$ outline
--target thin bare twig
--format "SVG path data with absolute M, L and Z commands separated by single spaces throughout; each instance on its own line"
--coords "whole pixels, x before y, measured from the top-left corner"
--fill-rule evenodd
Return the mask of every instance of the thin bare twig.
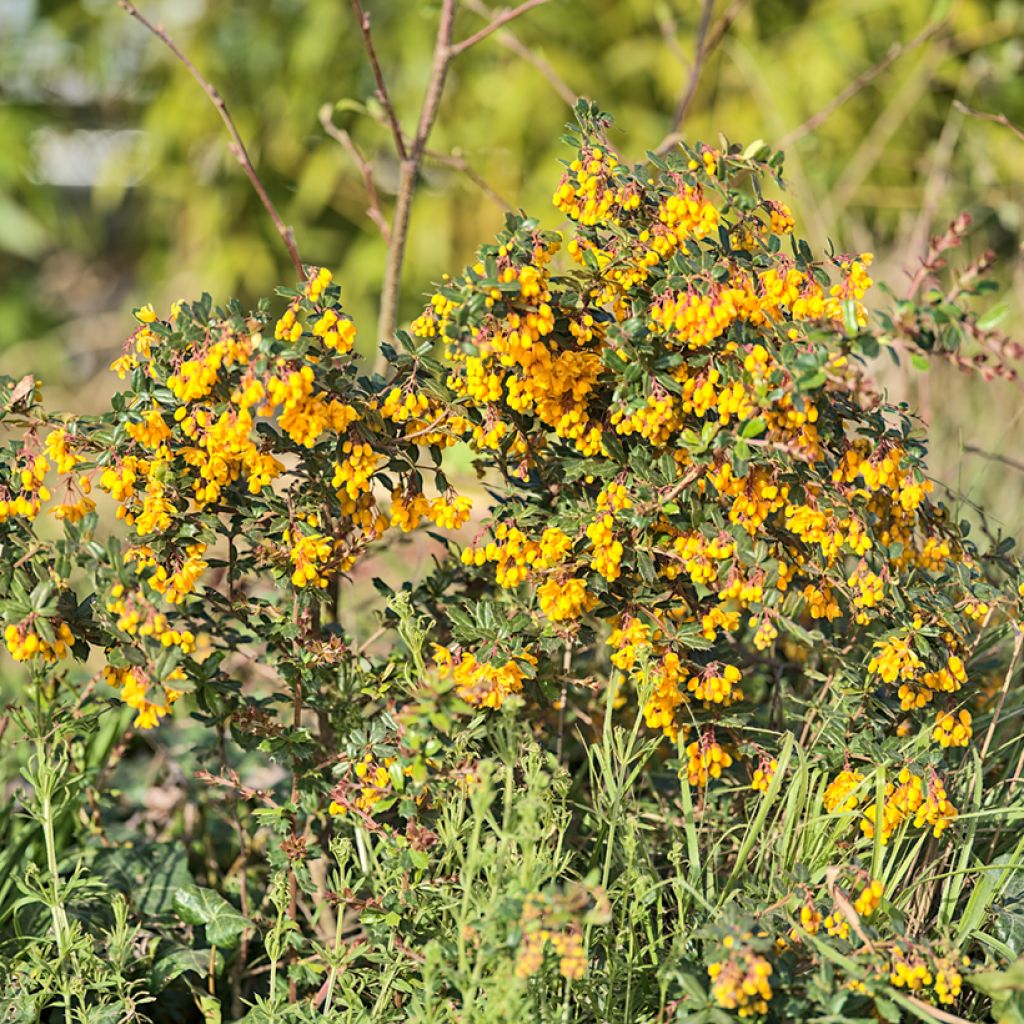
M 201 73 L 161 26 L 153 24 L 143 15 L 130 0 L 118 0 L 119 6 L 160 40 L 184 66 L 205 92 L 221 118 L 231 137 L 229 149 L 243 169 L 284 243 L 300 281 L 305 280 L 305 272 L 299 256 L 292 229 L 285 224 L 269 196 L 250 158 L 244 143 L 220 93 Z
M 508 28 L 502 28 L 496 32 L 496 40 L 507 49 L 534 67 L 544 77 L 566 105 L 573 108 L 579 96 L 558 74 L 545 58 L 528 47 Z M 468 9 L 481 16 L 486 17 L 493 13 L 479 0 L 463 0 Z
M 710 53 L 710 48 L 706 46 L 709 27 L 714 6 L 714 0 L 704 0 L 697 31 L 694 53 L 694 57 L 686 87 L 675 108 L 669 130 L 654 151 L 658 156 L 667 152 L 680 140 L 680 129 L 696 94 L 703 68 Z
M 320 122 L 326 134 L 340 144 L 350 156 L 361 174 L 369 205 L 366 212 L 381 232 L 386 244 L 390 245 L 390 228 L 380 206 L 371 166 L 346 130 L 339 128 L 333 123 L 333 107 L 329 104 L 324 104 L 319 111 Z
M 430 76 L 414 134 L 410 139 L 403 133 L 386 87 L 383 73 L 373 43 L 369 19 L 359 0 L 351 0 L 361 31 L 377 84 L 377 96 L 382 105 L 393 135 L 400 162 L 399 182 L 388 236 L 388 251 L 378 317 L 378 338 L 382 341 L 391 341 L 397 328 L 400 285 L 408 238 L 412 205 L 424 157 L 437 159 L 467 176 L 497 202 L 506 207 L 507 203 L 477 174 L 459 152 L 444 156 L 428 151 L 427 144 L 438 114 L 451 62 L 454 58 L 532 8 L 539 6 L 548 0 L 528 0 L 517 7 L 497 12 L 482 29 L 458 43 L 452 41 L 458 0 L 442 0 Z M 370 195 L 371 168 L 351 141 L 331 133 L 355 157 Z M 387 365 L 380 352 L 373 369 L 382 373 Z
M 397 326 L 400 281 L 408 235 L 411 208 L 424 151 L 440 105 L 450 63 L 451 43 L 457 0 L 443 0 L 435 46 L 431 74 L 414 138 L 401 165 L 399 188 L 391 230 L 391 239 L 380 306 L 378 332 L 380 340 L 391 340 Z M 382 354 L 378 354 L 374 370 L 381 372 L 385 366 Z
M 918 47 L 940 31 L 945 25 L 944 20 L 930 25 L 907 43 L 894 43 L 882 60 L 865 71 L 838 94 L 827 105 L 781 139 L 776 144 L 777 148 L 783 149 L 814 131 L 851 98 L 855 96 L 905 54 Z
M 427 148 L 424 154 L 426 158 L 458 172 L 462 174 L 467 178 L 495 203 L 510 212 L 514 207 L 483 178 L 468 162 L 459 150 L 455 150 L 450 154 L 446 154 Z
M 370 16 L 363 9 L 359 0 L 351 0 L 351 4 L 357 19 L 377 86 L 376 95 L 384 110 L 390 126 L 399 158 L 404 161 L 407 157 L 404 139 L 394 106 L 391 101 L 372 38 Z
M 530 10 L 548 2 L 548 0 L 527 0 L 514 8 L 506 9 L 496 12 L 492 20 L 477 32 L 456 44 L 450 46 L 448 52 L 449 58 L 456 57 L 489 36 L 506 24 L 526 13 Z
M 963 446 L 963 451 L 969 453 L 978 455 L 990 460 L 1001 463 L 1019 471 L 1024 472 L 1024 462 L 1022 462 L 998 453 L 993 453 L 973 445 L 968 444 Z
M 678 61 L 685 70 L 690 68 L 691 62 L 684 53 L 678 39 L 679 27 L 667 5 L 657 17 L 658 27 L 667 48 Z
M 953 102 L 953 106 L 957 111 L 973 118 L 998 124 L 1008 129 L 1022 141 L 1024 141 L 1024 131 L 1010 120 L 1002 113 L 991 113 L 970 108 L 956 98 Z

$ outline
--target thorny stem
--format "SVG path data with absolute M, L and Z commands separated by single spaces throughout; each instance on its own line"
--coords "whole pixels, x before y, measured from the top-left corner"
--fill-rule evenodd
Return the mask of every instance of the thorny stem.
M 162 27 L 149 21 L 130 0 L 118 0 L 119 6 L 165 44 L 174 55 L 185 67 L 207 95 L 226 127 L 231 139 L 229 149 L 244 171 L 285 245 L 299 281 L 305 281 L 305 272 L 299 256 L 292 229 L 285 224 L 269 196 L 250 158 L 242 138 L 219 92 L 202 74 Z

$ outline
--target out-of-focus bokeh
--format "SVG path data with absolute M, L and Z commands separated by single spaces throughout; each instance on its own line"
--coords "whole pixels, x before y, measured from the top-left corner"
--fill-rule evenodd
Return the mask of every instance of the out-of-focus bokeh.
M 85 412 L 110 390 L 106 369 L 131 327 L 129 309 L 150 300 L 159 308 L 205 291 L 251 303 L 294 276 L 282 244 L 232 155 L 215 110 L 182 65 L 112 0 L 0 0 L 0 355 L 6 372 L 34 371 Z M 962 259 L 995 249 L 1006 314 L 1002 327 L 1021 340 L 1024 142 L 1010 127 L 961 112 L 956 102 L 1024 125 L 1024 6 L 1017 0 L 716 0 L 710 21 L 709 49 L 684 125 L 686 139 L 786 142 L 788 182 L 799 231 L 817 245 L 877 253 L 876 276 L 899 294 L 933 234 L 963 210 L 975 224 Z M 662 140 L 689 81 L 702 6 L 697 0 L 549 0 L 460 56 L 453 67 L 430 149 L 468 164 L 470 174 L 429 159 L 415 206 L 401 312 L 413 316 L 434 279 L 461 266 L 502 223 L 502 200 L 558 224 L 549 199 L 566 152 L 559 139 L 573 95 L 587 95 L 616 116 L 621 153 L 635 159 Z M 368 216 L 360 171 L 317 120 L 323 104 L 336 104 L 335 118 L 372 162 L 381 202 L 389 205 L 397 184 L 397 166 L 356 22 L 348 0 L 314 4 L 299 0 L 140 0 L 140 10 L 162 25 L 224 95 L 271 196 L 294 231 L 304 261 L 334 268 L 361 329 L 361 345 L 372 349 L 385 246 Z M 1014 383 L 987 384 L 940 365 L 927 372 L 879 366 L 879 377 L 895 396 L 910 400 L 928 421 L 934 472 L 1013 533 L 1024 525 L 1021 391 Z M 401 118 L 411 131 L 428 78 L 438 2 L 366 0 L 387 81 Z M 463 0 L 455 31 L 458 39 L 480 29 L 495 6 Z

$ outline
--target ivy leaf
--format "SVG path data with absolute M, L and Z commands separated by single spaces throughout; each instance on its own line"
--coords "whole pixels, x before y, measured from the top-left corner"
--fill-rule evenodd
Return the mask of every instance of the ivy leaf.
M 174 909 L 185 923 L 205 926 L 207 939 L 212 945 L 229 948 L 236 945 L 241 932 L 250 925 L 249 920 L 237 911 L 231 904 L 212 889 L 192 885 L 178 890 L 174 898 Z
M 177 977 L 187 973 L 192 973 L 205 978 L 210 968 L 210 950 L 203 948 L 195 949 L 181 944 L 166 942 L 161 943 L 150 974 L 150 983 L 153 989 L 159 992 Z M 219 953 L 214 953 L 214 973 L 219 974 L 223 968 L 223 960 Z

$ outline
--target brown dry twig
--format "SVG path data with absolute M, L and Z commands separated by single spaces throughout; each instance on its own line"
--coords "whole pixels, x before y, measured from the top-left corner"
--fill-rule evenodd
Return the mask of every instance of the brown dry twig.
M 324 104 L 319 111 L 319 120 L 326 134 L 340 144 L 350 156 L 361 174 L 369 205 L 367 209 L 367 214 L 381 232 L 386 244 L 390 245 L 390 228 L 382 211 L 373 177 L 372 167 L 352 139 L 349 132 L 336 126 L 333 121 L 333 109 L 331 104 Z
M 575 106 L 578 95 L 558 74 L 545 58 L 528 47 L 508 27 L 502 27 L 496 33 L 495 38 L 498 43 L 535 68 L 548 82 L 564 103 L 571 108 Z M 488 17 L 493 13 L 479 0 L 463 0 L 466 8 L 483 17 Z
M 237 773 L 232 769 L 228 769 L 222 774 L 216 775 L 206 770 L 199 770 L 194 773 L 195 778 L 208 784 L 233 790 L 243 799 L 247 800 L 256 799 L 270 807 L 278 806 L 270 793 L 265 790 L 253 788 L 242 783 Z
M 713 0 L 706 0 L 703 6 L 697 36 L 694 57 L 686 87 L 676 106 L 669 131 L 653 151 L 658 155 L 665 154 L 682 139 L 681 128 L 699 87 L 700 79 L 708 59 L 724 38 L 728 30 L 748 0 L 735 0 L 714 25 L 710 27 L 710 17 L 713 10 Z M 663 23 L 662 28 L 663 35 L 669 29 Z
M 405 161 L 407 154 L 404 139 L 394 106 L 391 101 L 373 41 L 369 14 L 364 11 L 359 0 L 351 0 L 351 4 L 357 19 L 377 86 L 376 96 L 383 108 L 389 124 L 399 158 Z
M 777 149 L 784 149 L 814 131 L 845 103 L 860 92 L 905 54 L 915 49 L 938 33 L 945 25 L 945 21 L 939 21 L 928 26 L 907 43 L 895 43 L 891 46 L 883 59 L 865 71 L 838 94 L 824 107 L 786 135 L 775 144 Z
M 450 46 L 448 52 L 449 59 L 456 57 L 481 41 L 506 24 L 526 13 L 530 10 L 548 2 L 548 0 L 527 0 L 514 8 L 505 9 L 494 13 L 492 20 L 477 32 L 456 44 Z
M 668 152 L 680 139 L 679 131 L 695 96 L 703 68 L 710 51 L 706 44 L 715 0 L 703 0 L 702 8 L 696 36 L 694 59 L 691 68 L 686 88 L 680 97 L 675 108 L 669 130 L 654 151 L 658 156 Z
M 504 206 L 508 205 L 469 165 L 461 155 L 439 156 L 428 151 L 427 144 L 435 122 L 444 92 L 449 68 L 453 59 L 523 14 L 549 0 L 527 0 L 516 7 L 495 12 L 484 27 L 459 42 L 453 42 L 454 22 L 459 0 L 442 0 L 430 75 L 414 134 L 409 138 L 404 134 L 386 86 L 385 79 L 372 38 L 369 15 L 363 10 L 360 0 L 351 0 L 360 28 L 377 85 L 377 97 L 382 105 L 391 130 L 400 164 L 398 189 L 388 237 L 388 250 L 378 318 L 378 340 L 391 340 L 397 327 L 399 291 L 408 238 L 412 205 L 424 157 L 437 159 L 462 172 Z M 357 161 L 369 194 L 372 177 L 370 166 L 359 156 Z M 378 373 L 386 369 L 382 354 L 378 356 L 374 369 Z M 338 140 L 349 150 L 343 138 Z M 371 196 L 371 212 L 375 202 Z
M 379 340 L 391 340 L 397 327 L 398 311 L 398 294 L 408 235 L 412 203 L 426 144 L 434 124 L 443 93 L 450 61 L 450 50 L 457 0 L 443 0 L 438 26 L 430 79 L 411 146 L 405 149 L 405 155 L 401 161 L 399 187 L 391 229 L 391 242 L 389 247 L 379 313 L 378 332 Z M 382 356 L 378 355 L 374 369 L 379 372 L 385 368 Z
M 969 107 L 956 98 L 953 102 L 954 109 L 968 116 L 976 119 L 995 123 L 1009 129 L 1014 134 L 1022 141 L 1024 141 L 1024 131 L 1010 120 L 1002 113 L 993 113 L 977 110 Z
M 162 27 L 149 21 L 130 0 L 118 0 L 119 6 L 160 40 L 185 67 L 207 95 L 225 125 L 231 138 L 229 148 L 247 176 L 285 245 L 299 280 L 304 282 L 305 272 L 297 248 L 292 229 L 286 225 L 278 212 L 254 166 L 239 132 L 220 93 L 202 74 Z

